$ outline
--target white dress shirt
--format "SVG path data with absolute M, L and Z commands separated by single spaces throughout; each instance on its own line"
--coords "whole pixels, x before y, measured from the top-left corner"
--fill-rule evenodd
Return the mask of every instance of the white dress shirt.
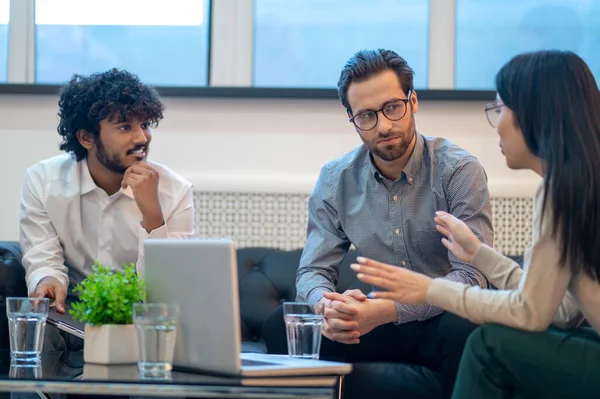
M 26 173 L 21 196 L 20 239 L 28 291 L 32 292 L 43 277 L 54 276 L 66 285 L 74 286 L 91 273 L 93 264 L 97 259 L 100 264 L 122 270 L 124 264 L 135 263 L 137 272 L 142 276 L 144 264 L 143 243 L 146 238 L 191 238 L 194 234 L 193 185 L 163 165 L 152 162 L 147 162 L 159 172 L 159 200 L 165 221 L 164 225 L 148 233 L 141 225 L 142 216 L 136 204 L 131 188 L 123 189 L 110 196 L 95 184 L 85 160 L 77 162 L 71 154 L 63 154 L 40 162 L 29 168 Z

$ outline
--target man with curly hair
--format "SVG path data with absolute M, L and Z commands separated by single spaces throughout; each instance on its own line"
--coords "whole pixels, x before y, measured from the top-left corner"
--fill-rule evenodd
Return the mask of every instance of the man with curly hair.
M 143 273 L 144 258 L 143 241 L 147 238 L 191 238 L 194 233 L 193 187 L 190 183 L 163 165 L 147 160 L 152 138 L 151 128 L 156 126 L 163 117 L 164 107 L 156 91 L 128 72 L 114 69 L 106 72 L 85 76 L 75 75 L 60 92 L 58 133 L 63 137 L 59 148 L 67 153 L 41 161 L 27 170 L 21 196 L 20 238 L 29 296 L 53 298 L 59 312 L 64 312 L 64 303 L 68 290 L 89 275 L 96 260 L 103 265 L 121 268 L 125 264 L 135 263 L 138 273 Z

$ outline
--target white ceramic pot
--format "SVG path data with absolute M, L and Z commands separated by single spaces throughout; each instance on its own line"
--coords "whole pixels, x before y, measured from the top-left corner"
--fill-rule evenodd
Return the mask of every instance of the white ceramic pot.
M 84 360 L 86 363 L 110 365 L 119 364 L 134 364 L 138 361 L 137 338 L 137 333 L 134 325 L 108 325 L 92 326 L 86 324 L 85 328 L 84 349 Z
M 102 365 L 100 364 L 84 363 L 82 379 L 85 380 L 123 380 L 121 381 L 130 380 L 138 380 L 138 369 L 129 365 Z

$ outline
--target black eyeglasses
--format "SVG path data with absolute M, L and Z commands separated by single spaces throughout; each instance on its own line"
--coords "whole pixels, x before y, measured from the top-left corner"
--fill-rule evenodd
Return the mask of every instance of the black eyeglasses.
M 486 115 L 487 118 L 490 125 L 494 128 L 496 128 L 498 123 L 499 116 L 501 112 L 502 108 L 505 104 L 492 103 L 488 103 L 485 109 Z
M 378 110 L 366 110 L 358 113 L 349 119 L 358 129 L 366 131 L 375 128 L 378 123 L 378 115 L 380 111 L 389 121 L 397 121 L 401 119 L 406 115 L 408 106 L 406 105 L 410 100 L 412 89 L 408 93 L 408 99 L 403 99 L 390 101 L 384 104 L 382 108 Z

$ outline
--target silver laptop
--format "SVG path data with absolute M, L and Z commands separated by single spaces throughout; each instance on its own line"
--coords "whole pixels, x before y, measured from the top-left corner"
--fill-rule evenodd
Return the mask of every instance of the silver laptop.
M 48 313 L 47 323 L 59 329 L 77 337 L 83 339 L 85 334 L 85 324 L 75 319 L 70 315 L 69 311 L 71 308 L 71 304 L 74 299 L 68 296 L 64 305 L 65 313 L 59 313 L 54 305 L 51 306 Z
M 250 353 L 241 353 L 241 334 L 236 249 L 232 240 L 186 239 L 148 239 L 144 241 L 145 273 L 144 277 L 147 288 L 147 303 L 178 303 L 180 312 L 173 363 L 175 368 L 228 375 L 255 377 L 323 375 L 341 375 L 349 373 L 352 368 L 351 364 L 307 359 L 295 359 L 287 356 Z

